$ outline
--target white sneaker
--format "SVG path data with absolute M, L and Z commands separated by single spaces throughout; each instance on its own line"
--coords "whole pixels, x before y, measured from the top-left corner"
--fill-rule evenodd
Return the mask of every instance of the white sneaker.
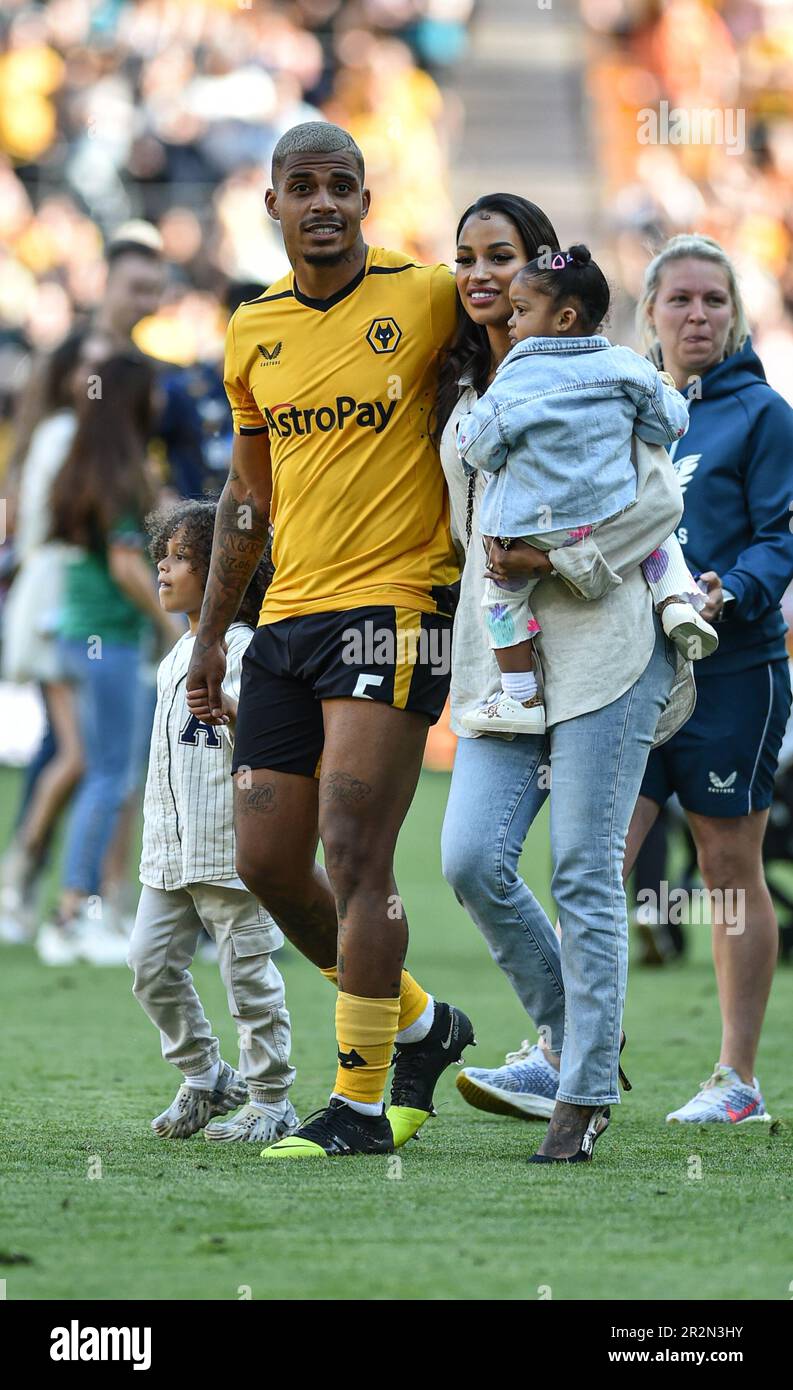
M 461 721 L 464 727 L 472 732 L 487 734 L 544 734 L 546 730 L 546 715 L 544 703 L 538 694 L 525 702 L 519 702 L 499 690 L 494 695 L 462 716 Z
M 43 963 L 52 966 L 70 965 L 80 960 L 102 967 L 126 964 L 132 923 L 131 919 L 122 919 L 114 914 L 106 914 L 100 919 L 96 919 L 81 911 L 66 922 L 50 922 L 43 924 L 38 933 L 35 944 L 37 952 Z
M 714 628 L 687 602 L 667 604 L 660 614 L 662 625 L 666 634 L 683 656 L 690 660 L 698 660 L 710 655 L 718 648 L 719 638 Z
M 104 921 L 94 921 L 82 919 L 80 924 L 79 945 L 80 958 L 96 966 L 113 966 L 126 964 L 129 947 L 129 938 L 120 927 Z
M 31 913 L 20 907 L 16 909 L 6 909 L 0 913 L 0 943 L 11 945 L 31 944 L 35 936 L 35 924 Z
M 157 1137 L 166 1139 L 187 1138 L 204 1128 L 213 1117 L 234 1110 L 248 1100 L 247 1085 L 239 1073 L 226 1062 L 222 1062 L 219 1076 L 214 1090 L 198 1089 L 183 1082 L 170 1106 L 151 1122 L 151 1127 Z
M 204 1140 L 219 1142 L 251 1142 L 268 1145 L 295 1132 L 301 1122 L 289 1100 L 262 1108 L 251 1103 L 247 1104 L 235 1115 L 225 1120 L 215 1121 L 203 1129 Z
M 697 1094 L 682 1107 L 666 1116 L 667 1123 L 725 1123 L 735 1125 L 759 1122 L 768 1124 L 770 1120 L 756 1076 L 751 1086 L 742 1081 L 734 1069 L 717 1063 L 710 1078 L 702 1083 Z
M 73 923 L 65 925 L 55 922 L 48 922 L 41 925 L 35 941 L 35 949 L 40 960 L 47 966 L 56 967 L 71 965 L 80 960 L 80 947 L 79 934 Z

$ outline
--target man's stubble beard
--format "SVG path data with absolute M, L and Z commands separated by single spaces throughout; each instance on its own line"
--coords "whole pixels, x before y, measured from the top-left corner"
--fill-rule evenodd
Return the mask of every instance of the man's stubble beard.
M 302 258 L 306 264 L 318 267 L 334 267 L 342 263 L 349 258 L 351 253 L 347 250 L 324 253 L 318 252 L 304 253 Z

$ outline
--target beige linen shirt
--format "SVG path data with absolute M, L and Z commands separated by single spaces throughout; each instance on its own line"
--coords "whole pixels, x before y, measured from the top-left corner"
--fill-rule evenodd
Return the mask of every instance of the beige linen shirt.
M 644 444 L 634 436 L 638 499 L 584 542 L 548 553 L 555 573 L 542 580 L 533 591 L 531 605 L 542 630 L 535 643 L 541 666 L 549 726 L 604 707 L 619 698 L 639 678 L 649 662 L 655 639 L 652 599 L 640 563 L 673 532 L 682 515 L 683 501 L 673 464 L 663 447 Z M 488 479 L 480 471 L 476 474 L 471 539 L 466 551 L 468 480 L 456 449 L 456 422 L 476 401 L 475 390 L 466 386 L 442 435 L 440 454 L 450 498 L 452 535 L 464 570 L 452 641 L 451 727 L 461 737 L 474 737 L 460 725 L 461 714 L 499 689 L 501 675 L 488 642 L 481 602 L 484 590 L 485 557 L 478 525 L 479 506 Z M 677 677 L 656 731 L 655 746 L 668 739 L 689 717 L 697 700 L 691 664 L 678 655 Z

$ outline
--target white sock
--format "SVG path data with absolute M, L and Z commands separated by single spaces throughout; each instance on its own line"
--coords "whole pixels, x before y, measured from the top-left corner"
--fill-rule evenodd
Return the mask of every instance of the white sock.
M 502 672 L 501 679 L 504 693 L 516 701 L 521 703 L 533 697 L 537 692 L 537 681 L 533 672 Z
M 204 1071 L 190 1076 L 185 1075 L 184 1080 L 191 1088 L 210 1091 L 215 1089 L 222 1067 L 222 1061 L 218 1058 L 214 1064 Z
M 249 1103 L 252 1107 L 263 1113 L 281 1118 L 286 1112 L 288 1102 L 285 1098 L 284 1100 L 270 1102 L 255 1100 L 250 1100 Z
M 421 1015 L 410 1025 L 404 1029 L 397 1032 L 395 1040 L 397 1044 L 411 1044 L 423 1040 L 427 1035 L 434 1021 L 435 1009 L 435 1004 L 432 996 L 428 996 L 427 1004 Z
M 337 1093 L 332 1093 L 330 1100 L 337 1099 L 342 1101 L 346 1105 L 362 1114 L 370 1116 L 380 1116 L 383 1112 L 383 1103 L 366 1103 L 354 1101 L 345 1096 L 342 1096 Z
M 705 597 L 691 574 L 679 543 L 674 534 L 642 563 L 642 568 L 656 607 L 669 598 L 679 597 L 699 610 L 703 605 Z

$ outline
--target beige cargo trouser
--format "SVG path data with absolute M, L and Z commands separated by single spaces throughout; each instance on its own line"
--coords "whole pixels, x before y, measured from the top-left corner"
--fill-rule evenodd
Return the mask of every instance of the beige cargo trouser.
M 283 1099 L 296 1074 L 290 1063 L 291 1032 L 283 980 L 269 953 L 284 943 L 281 931 L 249 891 L 222 883 L 197 883 L 169 891 L 143 885 L 127 961 L 134 974 L 133 993 L 160 1033 L 163 1058 L 178 1068 L 186 1078 L 207 1070 L 220 1055 L 219 1041 L 213 1033 L 189 971 L 204 926 L 217 945 L 219 970 L 227 995 L 229 1011 L 238 1029 L 240 1043 L 239 1070 L 248 1084 L 251 1100 L 270 1103 Z

